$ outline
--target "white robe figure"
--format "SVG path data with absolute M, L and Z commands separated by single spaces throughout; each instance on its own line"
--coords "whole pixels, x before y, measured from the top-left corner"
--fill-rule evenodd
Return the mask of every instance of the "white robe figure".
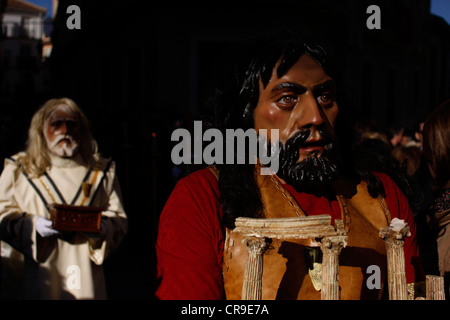
M 51 168 L 39 178 L 28 179 L 16 163 L 17 155 L 5 161 L 5 166 L 0 178 L 0 235 L 1 241 L 2 297 L 8 299 L 107 299 L 102 263 L 110 252 L 116 248 L 127 232 L 127 218 L 122 203 L 120 188 L 116 175 L 114 162 L 105 163 L 106 170 L 96 172 L 85 167 L 78 158 L 66 159 L 53 156 Z M 80 232 L 64 232 L 57 236 L 41 237 L 36 231 L 36 222 L 39 217 L 51 218 L 45 203 L 50 204 L 54 202 L 90 206 L 104 208 L 102 215 L 102 224 L 105 231 L 104 236 L 97 236 Z M 83 180 L 93 185 L 86 199 L 81 187 Z

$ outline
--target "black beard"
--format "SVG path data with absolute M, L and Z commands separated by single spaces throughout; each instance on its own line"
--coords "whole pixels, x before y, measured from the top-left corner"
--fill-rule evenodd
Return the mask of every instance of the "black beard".
M 286 183 L 295 187 L 314 186 L 318 186 L 330 181 L 337 176 L 338 171 L 335 163 L 333 150 L 334 146 L 331 136 L 324 131 L 320 131 L 321 136 L 324 144 L 324 150 L 320 156 L 316 151 L 305 159 L 298 163 L 300 149 L 304 144 L 310 135 L 310 130 L 307 129 L 298 133 L 291 138 L 287 140 L 285 144 L 280 144 L 280 168 L 277 175 L 285 181 Z

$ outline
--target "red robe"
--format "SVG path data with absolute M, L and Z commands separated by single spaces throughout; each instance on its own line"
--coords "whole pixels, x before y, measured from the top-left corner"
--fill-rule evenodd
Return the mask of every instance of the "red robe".
M 160 218 L 158 235 L 156 244 L 157 262 L 157 273 L 159 284 L 155 296 L 160 299 L 179 300 L 189 300 L 224 299 L 224 290 L 222 272 L 222 261 L 225 235 L 222 223 L 222 212 L 217 179 L 207 168 L 193 173 L 179 181 L 168 200 L 164 208 Z M 416 225 L 406 197 L 387 175 L 380 173 L 375 173 L 381 180 L 385 188 L 386 200 L 391 213 L 391 217 L 405 220 L 410 227 L 411 235 L 405 240 L 404 251 L 407 283 L 422 281 L 424 277 L 419 257 L 416 234 Z M 310 194 L 296 192 L 292 187 L 286 186 L 303 210 L 307 215 L 328 214 L 334 219 L 341 219 L 341 212 L 338 200 L 330 201 L 324 197 L 318 198 Z

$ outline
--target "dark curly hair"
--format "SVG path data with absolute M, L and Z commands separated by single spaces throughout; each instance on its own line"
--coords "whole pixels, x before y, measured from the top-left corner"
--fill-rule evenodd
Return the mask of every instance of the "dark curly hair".
M 220 84 L 215 90 L 213 94 L 207 101 L 202 117 L 204 129 L 217 128 L 223 132 L 227 129 L 245 129 L 254 128 L 253 113 L 259 98 L 260 78 L 264 87 L 268 84 L 275 66 L 279 61 L 280 63 L 276 70 L 278 77 L 282 77 L 298 60 L 302 55 L 307 54 L 316 60 L 329 75 L 329 67 L 327 54 L 324 48 L 310 39 L 298 37 L 290 30 L 278 30 L 272 34 L 260 37 L 251 42 L 245 49 L 245 53 L 231 71 L 231 77 L 223 78 Z M 235 219 L 240 216 L 247 217 L 261 217 L 263 209 L 259 191 L 254 174 L 254 164 L 216 164 L 219 171 L 219 187 L 223 212 L 223 222 L 226 227 L 233 228 Z

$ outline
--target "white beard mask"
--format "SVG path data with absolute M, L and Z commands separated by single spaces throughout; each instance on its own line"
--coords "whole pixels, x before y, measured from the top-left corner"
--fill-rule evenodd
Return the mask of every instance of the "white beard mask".
M 78 149 L 78 143 L 69 135 L 65 135 L 61 134 L 57 136 L 56 136 L 54 140 L 52 141 L 48 141 L 50 140 L 46 137 L 48 147 L 51 153 L 52 153 L 60 157 L 64 157 L 65 158 L 70 157 L 68 158 L 73 157 Z M 66 139 L 70 141 L 70 145 L 66 142 L 59 146 L 59 142 L 64 139 Z

